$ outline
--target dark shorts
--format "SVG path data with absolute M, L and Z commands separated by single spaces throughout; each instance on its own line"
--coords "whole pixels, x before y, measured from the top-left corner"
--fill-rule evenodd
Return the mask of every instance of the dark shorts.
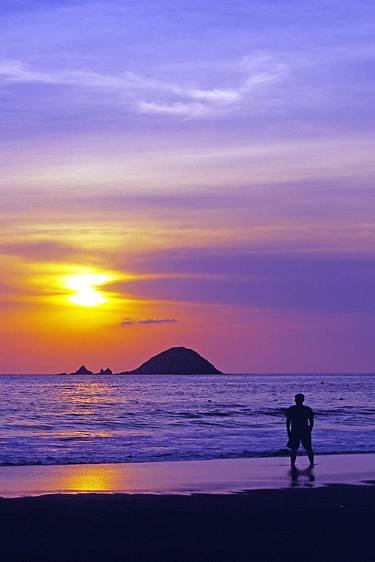
M 311 437 L 311 432 L 304 434 L 291 434 L 291 435 L 288 442 L 288 447 L 292 450 L 298 450 L 301 444 L 302 444 L 305 450 L 309 450 L 312 448 Z

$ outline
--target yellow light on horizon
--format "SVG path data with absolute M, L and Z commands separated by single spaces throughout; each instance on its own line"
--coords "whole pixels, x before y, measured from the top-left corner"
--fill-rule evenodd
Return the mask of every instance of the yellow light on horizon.
M 65 278 L 65 286 L 76 293 L 67 298 L 69 301 L 80 306 L 84 306 L 91 307 L 101 305 L 107 301 L 102 292 L 95 287 L 108 283 L 112 279 L 108 275 L 95 273 L 82 273 L 80 274 L 74 274 Z

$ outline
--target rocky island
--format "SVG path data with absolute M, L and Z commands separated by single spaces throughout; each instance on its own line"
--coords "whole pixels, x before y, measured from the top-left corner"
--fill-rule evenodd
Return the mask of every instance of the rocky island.
M 152 357 L 137 368 L 132 371 L 121 373 L 122 374 L 167 374 L 184 375 L 223 374 L 215 366 L 194 350 L 183 347 L 172 347 Z
M 78 370 L 71 374 L 82 375 L 92 375 L 93 373 L 93 372 L 86 368 L 85 365 L 82 365 Z
M 134 374 L 147 375 L 153 374 L 178 375 L 194 375 L 217 374 L 223 374 L 215 366 L 195 351 L 191 349 L 183 347 L 172 347 L 152 357 L 134 370 L 116 373 L 122 375 Z M 78 370 L 69 374 L 76 375 L 92 375 L 94 374 L 107 376 L 112 374 L 112 370 L 108 368 L 101 369 L 99 373 L 94 373 L 88 369 L 84 364 Z

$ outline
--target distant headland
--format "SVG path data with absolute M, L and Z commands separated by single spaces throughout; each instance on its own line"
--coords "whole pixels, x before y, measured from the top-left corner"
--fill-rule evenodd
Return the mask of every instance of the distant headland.
M 217 374 L 223 374 L 213 364 L 192 349 L 181 347 L 172 347 L 152 357 L 133 370 L 120 372 L 114 374 L 124 375 L 130 375 L 134 374 L 145 375 L 155 374 L 168 375 L 194 375 Z M 77 371 L 70 373 L 63 373 L 61 374 L 82 375 L 111 375 L 115 373 L 109 368 L 102 369 L 97 373 L 92 372 L 83 364 Z

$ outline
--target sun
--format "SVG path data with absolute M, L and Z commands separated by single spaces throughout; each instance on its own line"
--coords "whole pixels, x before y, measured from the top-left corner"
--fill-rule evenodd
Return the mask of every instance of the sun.
M 103 292 L 95 288 L 109 282 L 111 279 L 108 275 L 93 273 L 83 273 L 79 274 L 75 274 L 65 277 L 65 287 L 75 292 L 74 294 L 68 297 L 68 300 L 73 303 L 80 306 L 92 307 L 100 305 L 108 301 L 107 300 L 102 293 Z
M 104 303 L 106 300 L 97 289 L 88 286 L 79 290 L 76 294 L 69 297 L 69 301 L 82 306 L 96 306 Z

